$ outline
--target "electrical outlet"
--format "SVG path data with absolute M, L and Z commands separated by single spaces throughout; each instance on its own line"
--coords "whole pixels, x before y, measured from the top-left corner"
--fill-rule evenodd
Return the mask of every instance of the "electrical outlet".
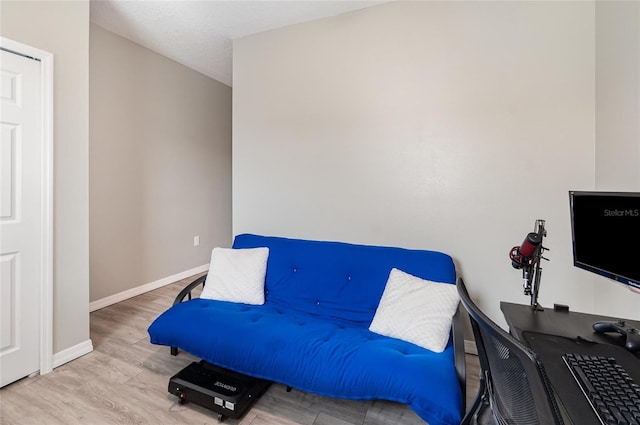
M 193 246 L 195 247 L 199 246 L 200 242 L 200 237 L 198 236 L 194 236 L 193 241 Z

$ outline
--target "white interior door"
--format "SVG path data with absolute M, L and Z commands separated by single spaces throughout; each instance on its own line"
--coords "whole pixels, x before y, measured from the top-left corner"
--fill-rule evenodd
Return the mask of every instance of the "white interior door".
M 41 67 L 39 61 L 1 50 L 0 121 L 0 387 L 40 370 L 40 316 L 41 284 L 44 274 L 42 265 L 43 209 L 43 168 L 41 102 Z

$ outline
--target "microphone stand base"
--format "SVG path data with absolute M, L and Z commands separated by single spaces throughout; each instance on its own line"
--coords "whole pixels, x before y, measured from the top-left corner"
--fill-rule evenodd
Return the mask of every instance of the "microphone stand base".
M 530 306 L 532 311 L 544 311 L 544 308 L 539 304 L 537 299 L 537 295 L 536 295 L 532 293 L 531 296 L 531 301 Z

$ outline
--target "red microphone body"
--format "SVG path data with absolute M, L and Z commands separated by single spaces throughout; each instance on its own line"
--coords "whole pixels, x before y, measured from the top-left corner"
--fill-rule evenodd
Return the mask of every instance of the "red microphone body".
M 536 250 L 541 243 L 543 238 L 539 234 L 534 232 L 529 232 L 519 249 L 519 254 L 528 259 L 532 258 Z
M 510 258 L 512 261 L 512 266 L 518 270 L 526 265 L 530 265 L 536 251 L 541 244 L 543 236 L 535 232 L 529 232 L 520 247 L 514 247 L 510 253 Z

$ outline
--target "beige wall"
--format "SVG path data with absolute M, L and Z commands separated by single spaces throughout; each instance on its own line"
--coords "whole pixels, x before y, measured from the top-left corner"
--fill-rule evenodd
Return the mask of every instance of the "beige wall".
M 640 111 L 640 2 L 626 1 L 596 2 L 596 113 L 596 188 L 604 190 L 640 190 Z
M 216 246 L 229 246 L 231 242 L 231 88 L 91 23 L 90 43 L 90 300 L 94 301 L 204 265 L 208 265 L 212 248 Z M 200 235 L 200 247 L 193 247 L 193 238 Z
M 54 247 L 53 269 L 54 313 L 53 346 L 55 353 L 89 340 L 89 314 L 88 310 L 89 288 L 88 142 L 89 96 L 89 1 L 64 2 L 46 1 L 42 2 L 8 1 L 3 0 L 0 7 L 0 35 L 52 53 L 54 57 Z
M 573 310 L 614 312 L 619 316 L 640 317 L 637 302 L 620 306 L 619 297 L 632 297 L 628 291 L 617 295 L 617 286 L 572 266 L 568 190 L 593 189 L 596 181 L 596 51 L 595 4 L 587 2 L 395 2 L 339 16 L 241 38 L 234 42 L 233 231 L 392 245 L 441 250 L 452 255 L 473 296 L 495 321 L 504 324 L 498 301 L 527 303 L 520 272 L 512 268 L 507 254 L 511 247 L 520 244 L 538 218 L 547 220 L 549 261 L 544 263 L 540 302 L 548 307 L 555 302 L 569 304 Z M 638 154 L 633 143 L 620 149 L 637 174 Z M 620 177 L 625 188 L 633 187 L 634 174 Z M 608 306 L 599 302 L 604 292 L 614 294 Z
M 595 188 L 601 190 L 613 190 L 640 191 L 640 2 L 624 1 L 596 2 L 596 139 Z M 635 312 L 636 318 L 640 311 L 640 295 L 631 295 L 622 285 L 612 286 L 609 280 L 595 276 L 597 296 L 596 307 L 604 313 L 612 315 Z

